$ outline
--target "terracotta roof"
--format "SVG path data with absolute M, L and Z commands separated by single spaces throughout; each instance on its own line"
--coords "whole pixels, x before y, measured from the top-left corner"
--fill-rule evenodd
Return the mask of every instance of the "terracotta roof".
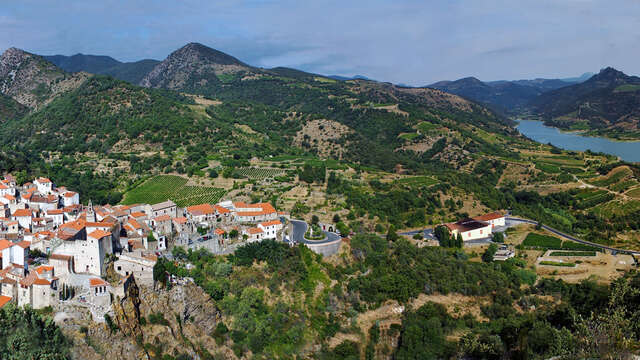
M 9 188 L 5 185 L 1 183 L 0 184 L 0 189 L 7 189 Z
M 100 239 L 111 235 L 111 233 L 100 230 L 96 230 L 89 234 L 88 235 L 88 236 L 96 239 Z
M 90 278 L 89 281 L 90 287 L 104 286 L 108 286 L 109 284 L 103 280 L 98 278 Z
M 51 180 L 50 179 L 41 177 L 36 180 L 37 181 L 41 183 L 51 183 Z
M 45 279 L 40 278 L 36 278 L 33 283 L 35 285 L 51 285 L 51 282 Z
M 479 221 L 472 219 L 465 219 L 459 221 L 455 223 L 449 223 L 444 225 L 452 231 L 457 230 L 463 232 L 471 231 L 489 226 L 487 223 Z
M 505 217 L 503 216 L 505 215 L 499 212 L 494 212 L 492 213 L 491 213 L 476 217 L 472 218 L 475 220 L 482 221 L 488 221 L 497 219 Z
M 14 245 L 18 246 L 24 249 L 30 247 L 31 243 L 32 242 L 26 241 L 22 241 L 14 244 Z
M 213 214 L 215 211 L 212 205 L 207 203 L 205 204 L 196 205 L 188 207 L 187 206 L 187 211 L 193 215 L 204 215 Z
M 187 222 L 187 218 L 183 217 L 177 217 L 179 218 L 175 218 L 172 220 L 179 224 L 185 224 Z
M 247 231 L 249 234 L 256 234 L 263 233 L 263 230 L 259 228 L 251 228 L 247 229 Z
M 269 221 L 260 223 L 260 225 L 265 226 L 281 225 L 283 224 L 279 221 L 281 220 L 271 220 L 273 221 Z
M 32 210 L 30 209 L 16 209 L 13 215 L 15 217 L 23 217 L 27 216 L 31 217 L 32 215 Z
M 53 271 L 55 267 L 46 265 L 42 265 L 38 267 L 34 270 L 39 274 L 41 274 L 44 272 Z
M 132 215 L 131 216 L 135 218 L 146 216 L 147 215 L 143 212 L 134 212 L 130 214 Z
M 168 215 L 162 215 L 155 218 L 153 219 L 157 222 L 170 221 L 171 219 L 172 218 Z
M 136 229 L 136 230 L 141 228 L 141 225 L 134 219 L 129 219 L 128 224 L 129 225 L 134 229 Z
M 228 209 L 218 205 L 214 205 L 214 209 L 219 213 L 222 214 L 226 213 L 230 213 L 231 211 Z
M 0 251 L 4 250 L 5 249 L 9 248 L 14 244 L 9 241 L 5 239 L 0 239 Z
M 222 229 L 218 228 L 216 229 L 215 229 L 214 233 L 218 235 L 222 235 L 226 233 L 227 232 Z
M 17 199 L 13 196 L 9 194 L 7 194 L 3 197 L 11 201 L 15 200 Z
M 0 295 L 0 308 L 1 308 L 9 302 L 12 298 L 7 296 L 2 295 L 1 297 Z
M 53 209 L 51 210 L 47 210 L 46 213 L 48 215 L 60 215 L 64 213 L 62 209 Z
M 68 191 L 64 193 L 63 196 L 69 198 L 74 196 L 78 193 L 76 193 L 72 191 Z

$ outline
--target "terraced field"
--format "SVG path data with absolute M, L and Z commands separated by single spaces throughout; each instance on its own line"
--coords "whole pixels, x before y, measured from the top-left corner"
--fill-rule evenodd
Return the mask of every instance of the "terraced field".
M 223 189 L 213 187 L 193 186 L 187 186 L 188 179 L 182 177 L 170 175 L 160 175 L 152 178 L 126 193 L 124 197 L 123 204 L 145 203 L 153 204 L 165 201 L 170 199 L 181 207 L 204 203 L 217 203 L 227 191 Z
M 236 170 L 236 171 L 240 176 L 245 177 L 251 179 L 261 180 L 267 178 L 272 178 L 276 176 L 282 175 L 286 172 L 282 169 L 266 168 L 241 168 Z
M 640 187 L 636 187 L 627 192 L 626 195 L 628 195 L 628 196 L 640 199 Z
M 627 167 L 617 167 L 609 172 L 606 176 L 599 177 L 591 180 L 589 183 L 596 186 L 606 187 L 617 183 L 633 175 L 632 171 Z
M 416 176 L 414 177 L 409 177 L 401 179 L 394 181 L 394 182 L 398 184 L 409 185 L 423 185 L 430 186 L 438 183 L 438 181 L 431 177 L 427 176 Z

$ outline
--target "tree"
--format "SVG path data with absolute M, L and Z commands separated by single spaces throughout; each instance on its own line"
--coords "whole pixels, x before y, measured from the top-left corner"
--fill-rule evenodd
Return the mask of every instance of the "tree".
M 210 169 L 209 172 L 209 177 L 213 178 L 217 178 L 219 176 L 218 172 L 214 169 Z
M 229 237 L 233 239 L 237 238 L 239 234 L 238 230 L 236 229 L 232 229 L 229 233 Z
M 334 224 L 336 224 L 340 222 L 341 220 L 340 216 L 337 214 L 334 215 L 332 220 Z
M 457 234 L 456 243 L 456 247 L 458 248 L 462 248 L 464 243 L 461 233 L 459 233 Z
M 390 225 L 387 234 L 387 240 L 390 241 L 395 242 L 399 237 L 396 232 L 395 228 L 394 224 Z
M 157 259 L 156 263 L 153 268 L 153 278 L 154 282 L 160 281 L 159 282 L 164 286 L 166 286 L 167 278 L 166 263 L 165 265 L 166 260 L 161 257 Z
M 492 237 L 492 241 L 498 243 L 503 243 L 504 241 L 504 234 L 500 232 L 495 232 L 497 233 L 493 233 Z
M 314 225 L 317 225 L 319 222 L 319 218 L 318 216 L 314 214 L 311 219 L 311 223 Z
M 488 263 L 493 262 L 495 253 L 496 253 L 497 249 L 497 245 L 492 243 L 484 253 L 482 256 L 482 261 Z
M 441 247 L 451 247 L 451 236 L 449 230 L 446 226 L 441 225 L 435 228 L 434 233 L 435 236 L 438 240 Z

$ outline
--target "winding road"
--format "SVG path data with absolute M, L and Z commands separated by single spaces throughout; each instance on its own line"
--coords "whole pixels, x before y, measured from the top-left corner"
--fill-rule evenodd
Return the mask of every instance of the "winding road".
M 305 239 L 304 235 L 307 231 L 308 225 L 306 222 L 299 220 L 291 220 L 292 228 L 291 240 L 296 243 L 311 244 L 318 245 L 330 243 L 342 239 L 339 235 L 335 233 L 324 231 L 325 238 L 321 240 L 309 240 Z

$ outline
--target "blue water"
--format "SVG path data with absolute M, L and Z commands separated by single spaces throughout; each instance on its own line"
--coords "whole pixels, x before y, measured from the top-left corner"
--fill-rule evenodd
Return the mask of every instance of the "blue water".
M 529 138 L 544 144 L 550 143 L 557 147 L 567 150 L 576 151 L 583 151 L 590 150 L 594 152 L 602 152 L 620 157 L 622 160 L 630 162 L 640 162 L 640 141 L 629 142 L 613 141 L 605 138 L 584 136 L 574 133 L 569 133 L 563 132 L 556 128 L 545 126 L 542 121 L 528 120 L 520 120 L 519 124 L 516 128 L 524 135 Z

